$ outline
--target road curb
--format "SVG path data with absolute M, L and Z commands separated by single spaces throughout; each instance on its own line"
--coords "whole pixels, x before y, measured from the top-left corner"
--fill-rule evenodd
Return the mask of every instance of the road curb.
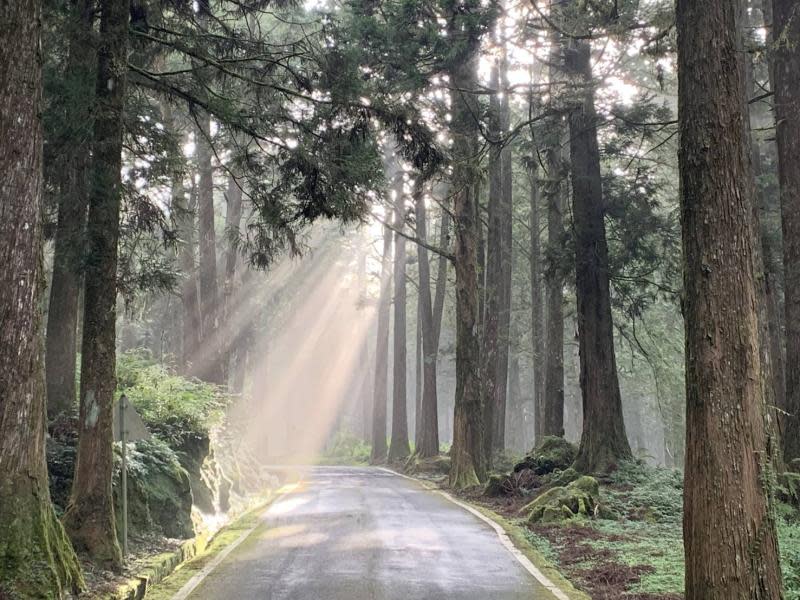
M 455 498 L 450 494 L 437 487 L 428 481 L 410 476 L 386 467 L 378 467 L 379 469 L 397 476 L 416 482 L 426 489 L 440 495 L 452 503 L 458 506 L 492 527 L 502 544 L 523 567 L 529 573 L 558 600 L 590 600 L 586 594 L 575 589 L 570 582 L 563 577 L 552 564 L 532 548 L 519 539 L 520 535 L 515 535 L 517 527 L 490 510 Z M 557 574 L 560 581 L 558 585 L 542 571 L 551 571 Z
M 258 512 L 262 512 L 271 505 L 278 496 L 279 492 L 272 492 L 267 499 L 262 501 L 239 515 L 224 526 L 213 532 L 202 532 L 193 538 L 182 543 L 177 550 L 156 555 L 149 560 L 147 565 L 139 573 L 117 588 L 116 591 L 107 596 L 108 600 L 141 600 L 147 597 L 147 593 L 154 587 L 187 563 L 204 553 L 220 534 L 241 520 Z

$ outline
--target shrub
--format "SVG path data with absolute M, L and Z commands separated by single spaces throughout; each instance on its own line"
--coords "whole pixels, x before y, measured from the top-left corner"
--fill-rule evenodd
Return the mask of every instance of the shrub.
M 118 360 L 117 373 L 119 395 L 125 393 L 152 433 L 174 448 L 180 447 L 188 439 L 207 436 L 210 429 L 222 422 L 225 408 L 231 399 L 219 387 L 194 379 L 190 379 L 174 374 L 165 366 L 154 363 L 148 353 L 138 350 L 123 354 Z

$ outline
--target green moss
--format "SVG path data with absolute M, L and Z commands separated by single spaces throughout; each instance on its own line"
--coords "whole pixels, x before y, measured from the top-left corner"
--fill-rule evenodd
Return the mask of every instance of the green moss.
M 537 536 L 524 526 L 524 522 L 516 520 L 509 520 L 483 507 L 475 506 L 477 510 L 500 525 L 514 545 L 519 550 L 530 560 L 533 565 L 565 594 L 571 600 L 589 600 L 588 596 L 574 587 L 559 571 L 557 567 L 553 550 L 545 539 Z
M 196 549 L 196 555 L 185 563 L 180 565 L 174 572 L 158 583 L 147 592 L 146 600 L 170 600 L 190 579 L 204 568 L 218 554 L 236 540 L 245 532 L 251 529 L 258 524 L 265 509 L 277 496 L 242 515 L 239 519 L 221 529 L 208 543 Z M 253 532 L 251 539 L 255 539 L 259 532 L 269 524 L 265 524 Z
M 569 468 L 574 461 L 577 453 L 577 448 L 565 439 L 553 436 L 546 436 L 539 445 L 535 448 L 521 461 L 514 466 L 514 471 L 518 472 L 524 469 L 531 469 L 538 475 L 544 475 L 557 471 L 563 471 Z
M 60 598 L 64 592 L 77 592 L 85 587 L 77 559 L 70 543 L 51 505 L 48 492 L 37 488 L 36 481 L 26 474 L 0 481 L 0 595 L 14 600 Z
M 528 514 L 528 521 L 532 523 L 554 523 L 578 517 L 593 517 L 597 513 L 600 497 L 598 481 L 591 476 L 583 476 L 564 487 L 553 487 L 543 493 L 522 509 L 523 514 Z
M 128 478 L 129 526 L 132 531 L 140 533 L 156 530 L 169 537 L 180 538 L 190 538 L 195 534 L 191 517 L 192 505 L 192 492 L 188 475 L 181 465 L 176 454 L 165 443 L 154 438 L 150 440 L 142 440 L 128 446 Z M 120 462 L 115 460 L 115 477 L 114 481 L 115 501 L 115 511 L 118 531 L 121 526 L 121 507 L 118 495 L 119 491 Z

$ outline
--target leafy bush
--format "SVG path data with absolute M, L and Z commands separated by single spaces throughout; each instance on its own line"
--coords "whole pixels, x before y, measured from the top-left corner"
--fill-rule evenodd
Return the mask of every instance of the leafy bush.
M 180 447 L 187 439 L 207 436 L 209 430 L 223 421 L 224 410 L 230 399 L 220 388 L 210 384 L 176 375 L 167 368 L 154 362 L 147 352 L 139 350 L 123 354 L 119 359 L 117 367 L 118 393 L 126 395 L 151 431 L 173 448 Z

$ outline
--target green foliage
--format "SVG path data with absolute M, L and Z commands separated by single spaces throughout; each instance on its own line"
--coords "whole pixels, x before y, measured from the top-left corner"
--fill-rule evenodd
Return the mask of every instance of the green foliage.
M 679 471 L 652 467 L 636 462 L 624 462 L 610 477 L 610 485 L 607 489 L 610 506 L 631 520 L 643 520 L 653 523 L 680 524 L 682 517 L 683 474 Z
M 128 478 L 129 521 L 132 529 L 139 534 L 156 528 L 169 537 L 183 538 L 190 537 L 195 533 L 191 519 L 192 495 L 188 474 L 180 464 L 177 454 L 164 442 L 156 438 L 128 444 L 126 457 Z M 119 444 L 115 446 L 114 490 L 118 492 L 121 465 Z M 119 499 L 116 494 L 118 529 L 121 525 L 120 521 L 121 507 Z
M 210 429 L 223 421 L 225 407 L 231 399 L 215 386 L 196 380 L 192 380 L 176 375 L 163 366 L 154 363 L 148 353 L 138 350 L 123 354 L 118 361 L 117 376 L 119 393 L 125 393 L 152 433 L 172 447 L 180 447 L 187 439 L 207 436 Z
M 570 563 L 569 570 L 580 576 L 582 572 L 589 573 L 596 568 L 600 571 L 611 569 L 615 564 L 629 567 L 638 575 L 627 591 L 634 594 L 682 595 L 684 583 L 684 553 L 682 535 L 682 472 L 673 470 L 649 467 L 636 462 L 622 463 L 618 470 L 609 476 L 608 483 L 600 488 L 605 503 L 621 515 L 621 519 L 588 521 L 586 525 L 592 528 L 576 536 L 563 533 L 548 541 L 539 541 L 537 547 L 543 545 L 554 551 L 569 551 L 575 556 L 574 545 L 580 544 L 589 550 L 579 552 L 580 560 Z M 786 600 L 800 600 L 800 516 L 795 508 L 787 504 L 777 503 L 778 531 Z
M 778 520 L 778 532 L 785 591 L 785 600 L 800 600 L 800 515 L 793 507 L 780 503 L 778 512 L 780 516 Z
M 332 441 L 324 452 L 322 458 L 322 462 L 328 464 L 361 465 L 369 464 L 371 448 L 366 442 L 347 431 L 339 430 L 335 435 Z

